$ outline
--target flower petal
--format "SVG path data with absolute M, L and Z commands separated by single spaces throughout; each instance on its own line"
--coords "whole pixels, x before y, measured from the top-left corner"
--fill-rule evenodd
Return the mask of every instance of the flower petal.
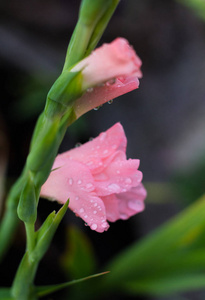
M 97 86 L 92 89 L 87 91 L 84 95 L 75 101 L 74 108 L 75 113 L 77 117 L 78 118 L 85 113 L 95 108 L 100 106 L 105 103 L 113 99 L 131 91 L 138 88 L 139 86 L 139 81 L 137 77 L 136 77 L 124 76 L 126 77 L 117 78 L 114 84 L 109 83 L 109 82 L 101 86 Z
M 136 187 L 132 188 L 127 192 L 119 194 L 115 194 L 103 197 L 102 198 L 103 201 L 105 206 L 107 218 L 108 221 L 114 222 L 117 220 L 122 219 L 124 220 L 144 210 L 144 200 L 146 197 L 146 191 L 143 185 L 141 184 L 140 184 Z
M 130 159 L 128 160 L 111 162 L 103 172 L 101 172 L 100 177 L 98 174 L 94 175 L 93 176 L 95 181 L 96 193 L 100 196 L 106 196 L 114 193 L 117 194 L 126 192 L 140 183 L 142 179 L 142 173 L 138 170 L 139 164 L 139 160 L 135 159 Z
M 71 72 L 76 72 L 82 70 L 83 81 L 82 84 L 82 89 L 86 90 L 88 88 L 107 81 L 111 79 L 116 78 L 120 76 L 132 75 L 138 77 L 142 76 L 140 69 L 141 65 L 141 61 L 126 39 L 120 38 L 116 38 L 113 42 L 109 44 L 105 44 L 98 48 L 94 51 L 87 57 L 75 65 L 71 70 Z
M 50 176 L 46 182 L 42 187 L 41 192 L 41 196 L 44 197 L 54 199 L 61 203 L 65 203 L 69 197 L 70 200 L 69 207 L 75 213 L 83 219 L 90 228 L 98 232 L 102 232 L 108 229 L 109 225 L 106 221 L 106 217 L 105 208 L 102 200 L 96 195 L 95 190 L 94 181 L 88 167 L 76 161 L 68 160 L 63 166 L 51 172 Z M 60 164 L 62 161 L 60 158 Z
M 110 157 L 114 153 L 120 150 L 125 152 L 127 141 L 123 128 L 120 123 L 117 123 L 105 132 L 102 132 L 99 136 L 79 147 L 66 152 L 62 154 L 58 155 L 57 159 L 60 159 L 65 162 L 69 159 L 78 161 L 88 166 L 92 173 L 99 172 L 105 168 L 106 164 L 106 159 Z

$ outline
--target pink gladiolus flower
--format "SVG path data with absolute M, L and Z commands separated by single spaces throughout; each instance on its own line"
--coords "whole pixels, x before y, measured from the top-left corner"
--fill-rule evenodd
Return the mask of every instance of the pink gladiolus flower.
M 94 139 L 77 148 L 71 150 L 57 156 L 53 166 L 53 170 L 41 190 L 41 196 L 47 198 L 55 200 L 63 204 L 70 198 L 69 208 L 82 218 L 91 229 L 99 232 L 103 232 L 109 228 L 107 221 L 113 222 L 120 219 L 124 220 L 140 212 L 144 209 L 144 200 L 146 196 L 146 191 L 141 183 L 142 177 L 142 173 L 138 170 L 139 164 L 139 159 L 127 159 L 125 154 L 127 141 L 124 131 L 119 122 L 112 127 Z
M 87 57 L 74 66 L 70 71 L 73 72 L 82 70 L 83 80 L 82 85 L 82 89 L 88 91 L 84 95 L 75 102 L 74 109 L 77 117 L 94 108 L 99 106 L 112 99 L 139 87 L 139 80 L 142 76 L 140 69 L 142 63 L 140 59 L 126 40 L 122 38 L 118 38 L 109 44 L 105 44 L 94 51 Z

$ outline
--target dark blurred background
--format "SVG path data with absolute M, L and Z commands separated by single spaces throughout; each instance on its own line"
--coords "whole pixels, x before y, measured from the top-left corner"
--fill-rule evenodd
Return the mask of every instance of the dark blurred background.
M 105 104 L 100 110 L 89 112 L 70 127 L 60 148 L 60 152 L 70 149 L 78 142 L 83 143 L 120 121 L 124 128 L 128 139 L 127 155 L 131 158 L 139 158 L 141 162 L 140 169 L 144 175 L 144 183 L 148 190 L 147 204 L 145 212 L 126 221 L 118 221 L 104 234 L 98 234 L 85 227 L 82 221 L 76 218 L 72 212 L 68 212 L 51 248 L 42 263 L 37 276 L 37 282 L 41 284 L 55 283 L 65 280 L 65 276 L 58 266 L 58 258 L 64 250 L 66 242 L 63 232 L 69 224 L 75 224 L 87 234 L 92 242 L 100 266 L 121 250 L 163 223 L 203 193 L 205 180 L 205 46 L 205 24 L 195 11 L 175 0 L 122 0 L 108 26 L 99 44 L 111 41 L 119 36 L 127 38 L 143 61 L 142 71 L 144 76 L 140 81 L 140 88 L 115 100 L 111 105 Z M 25 161 L 33 128 L 37 118 L 44 106 L 47 92 L 61 71 L 68 43 L 77 20 L 80 0 L 39 1 L 41 0 L 11 0 L 0 2 L 0 62 L 1 84 L 0 137 L 0 171 L 1 203 L 8 188 L 21 172 Z M 23 226 L 21 226 L 13 247 L 0 270 L 2 285 L 10 284 L 17 266 L 24 250 L 25 239 Z M 43 221 L 50 211 L 60 207 L 43 199 L 39 207 L 39 223 Z M 196 294 L 184 295 L 173 299 L 202 299 L 205 295 L 200 292 Z M 60 296 L 53 297 L 44 299 L 59 299 Z M 1 192 L 5 182 L 5 193 Z M 162 299 L 170 300 L 174 297 Z

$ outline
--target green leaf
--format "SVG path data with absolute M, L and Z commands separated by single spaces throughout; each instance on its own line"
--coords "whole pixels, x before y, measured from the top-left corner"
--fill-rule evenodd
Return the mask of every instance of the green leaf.
M 31 254 L 34 260 L 40 260 L 43 256 L 47 250 L 54 235 L 68 207 L 69 199 L 58 212 L 57 215 L 54 211 L 49 215 L 44 223 L 41 227 L 37 232 L 36 242 L 36 246 L 34 250 Z
M 189 286 L 189 290 L 193 290 L 204 289 L 205 275 L 203 274 L 192 275 L 188 274 L 188 275 L 184 274 L 183 276 L 167 277 L 166 276 L 162 278 L 153 278 L 150 280 L 141 280 L 130 282 L 126 284 L 125 285 L 125 289 L 128 293 L 135 294 L 140 294 L 138 293 L 155 295 L 157 296 L 160 295 L 162 296 L 166 294 L 168 295 L 185 291 Z
M 76 227 L 72 226 L 67 229 L 67 244 L 66 249 L 60 261 L 63 269 L 67 276 L 69 275 L 70 278 L 78 278 L 86 276 L 87 274 L 91 274 L 95 272 L 96 265 L 96 261 L 93 249 L 91 243 L 86 235 Z
M 145 238 L 130 247 L 113 260 L 107 268 L 110 272 L 109 276 L 103 279 L 102 283 L 105 289 L 118 289 L 135 294 L 142 293 L 168 294 L 177 291 L 185 291 L 193 289 L 198 286 L 205 287 L 205 281 L 200 280 L 197 286 L 197 278 L 204 278 L 205 274 L 205 219 L 205 196 L 188 208 Z M 190 284 L 191 279 L 193 279 L 193 284 Z M 167 287 L 170 281 L 169 290 Z M 150 290 L 146 287 L 150 285 Z
M 11 297 L 11 292 L 10 288 L 1 288 L 0 291 L 0 300 L 13 300 L 12 295 Z
M 109 272 L 101 272 L 103 273 L 98 273 L 93 275 L 78 279 L 70 281 L 65 283 L 54 285 L 38 287 L 36 287 L 36 292 L 39 297 L 43 297 L 44 296 L 60 290 L 72 285 L 83 282 L 83 281 L 91 279 L 107 274 Z

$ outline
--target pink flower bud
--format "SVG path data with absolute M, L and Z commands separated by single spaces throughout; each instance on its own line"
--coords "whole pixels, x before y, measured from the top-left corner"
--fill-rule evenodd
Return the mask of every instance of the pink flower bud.
M 75 102 L 74 109 L 77 117 L 94 108 L 101 105 L 110 100 L 123 94 L 138 88 L 139 84 L 138 78 L 143 77 L 140 69 L 141 65 L 141 61 L 127 41 L 122 38 L 118 38 L 109 44 L 105 44 L 94 51 L 87 57 L 74 66 L 71 70 L 71 72 L 82 71 L 83 80 L 82 85 L 82 89 L 88 91 L 82 97 Z
M 76 215 L 81 217 L 91 229 L 99 232 L 103 232 L 109 228 L 108 221 L 114 222 L 119 219 L 126 219 L 140 212 L 144 209 L 144 200 L 146 196 L 146 191 L 141 183 L 142 177 L 142 173 L 138 170 L 139 164 L 139 160 L 135 159 L 127 159 L 125 154 L 127 141 L 124 131 L 119 122 L 105 132 L 101 133 L 98 137 L 77 148 L 71 150 L 57 156 L 53 166 L 53 170 L 41 190 L 41 196 L 55 200 L 63 204 L 70 198 L 69 207 Z

